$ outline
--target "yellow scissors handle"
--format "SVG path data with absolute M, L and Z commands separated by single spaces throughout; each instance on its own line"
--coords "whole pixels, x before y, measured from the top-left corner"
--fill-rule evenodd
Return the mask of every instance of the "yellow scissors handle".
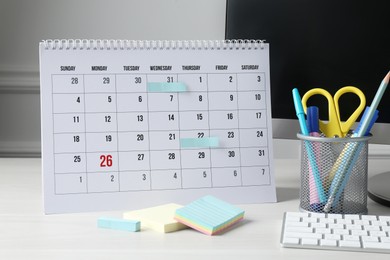
M 359 89 L 353 86 L 347 86 L 340 89 L 336 92 L 334 96 L 334 100 L 335 108 L 339 118 L 340 118 L 339 102 L 339 99 L 343 94 L 350 93 L 356 94 L 359 98 L 360 99 L 360 103 L 356 110 L 355 110 L 345 122 L 340 122 L 340 127 L 344 137 L 352 127 L 353 125 L 356 121 L 359 116 L 365 108 L 366 103 L 366 99 L 364 93 Z
M 328 137 L 332 137 L 337 136 L 342 137 L 343 135 L 340 124 L 339 115 L 336 109 L 335 103 L 332 96 L 329 92 L 324 89 L 320 88 L 315 88 L 306 92 L 304 96 L 302 98 L 302 104 L 306 114 L 307 107 L 306 103 L 309 98 L 315 95 L 321 95 L 325 97 L 328 101 L 328 108 L 329 122 L 325 123 L 320 120 L 319 123 L 320 128 L 323 133 Z

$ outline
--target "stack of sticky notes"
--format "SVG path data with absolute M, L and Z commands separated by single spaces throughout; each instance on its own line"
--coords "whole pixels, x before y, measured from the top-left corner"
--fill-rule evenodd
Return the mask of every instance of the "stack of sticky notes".
M 217 234 L 224 230 L 233 225 L 242 219 L 245 211 L 228 203 L 218 199 L 212 196 L 205 196 L 181 208 L 177 209 L 174 218 L 178 221 L 207 235 L 212 235 Z
M 143 209 L 126 212 L 122 215 L 124 219 L 137 220 L 141 221 L 141 227 L 154 230 L 160 232 L 165 233 L 172 232 L 183 229 L 187 228 L 187 226 L 179 222 L 174 219 L 175 211 L 183 206 L 173 203 L 169 203 L 171 204 L 167 204 L 159 206 Z

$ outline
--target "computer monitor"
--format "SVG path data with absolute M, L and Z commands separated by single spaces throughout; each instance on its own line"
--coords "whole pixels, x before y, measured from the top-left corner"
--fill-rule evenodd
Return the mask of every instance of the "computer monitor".
M 302 95 L 311 88 L 318 87 L 326 89 L 333 95 L 339 88 L 351 85 L 363 90 L 369 107 L 382 80 L 390 68 L 390 47 L 389 20 L 390 0 L 384 0 L 316 0 L 227 0 L 226 13 L 226 39 L 262 39 L 270 44 L 270 53 L 271 95 L 274 138 L 296 139 L 296 134 L 299 130 L 299 125 L 295 113 L 291 91 L 296 87 Z M 373 136 L 369 143 L 390 144 L 390 115 L 389 111 L 390 97 L 390 88 L 385 93 L 378 107 L 379 117 L 371 132 Z M 341 119 L 345 121 L 358 105 L 359 99 L 349 94 L 342 97 L 340 101 Z M 327 110 L 327 104 L 324 99 L 317 99 L 316 104 L 320 110 L 320 119 L 328 119 Z M 380 179 L 390 185 L 390 172 L 385 180 Z M 385 196 L 385 202 L 390 200 Z

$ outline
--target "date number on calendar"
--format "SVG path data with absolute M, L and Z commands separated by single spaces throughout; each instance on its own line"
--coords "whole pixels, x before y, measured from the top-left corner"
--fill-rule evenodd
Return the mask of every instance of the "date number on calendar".
M 112 155 L 100 155 L 100 167 L 111 167 L 113 164 Z

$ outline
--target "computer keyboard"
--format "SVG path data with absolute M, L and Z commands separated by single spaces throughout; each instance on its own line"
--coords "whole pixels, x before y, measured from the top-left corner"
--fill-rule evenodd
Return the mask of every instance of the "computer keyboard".
M 345 214 L 310 213 L 306 212 L 286 212 L 284 216 L 281 238 L 281 243 L 283 247 L 317 249 L 355 251 L 383 253 L 390 253 L 390 216 L 363 215 Z

